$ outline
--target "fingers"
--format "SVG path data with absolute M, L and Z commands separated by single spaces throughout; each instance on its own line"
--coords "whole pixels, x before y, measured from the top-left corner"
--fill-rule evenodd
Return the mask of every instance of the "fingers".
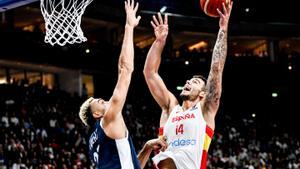
M 124 1 L 125 5 L 125 9 L 127 12 L 128 6 L 128 5 L 127 1 Z
M 223 13 L 224 16 L 230 15 L 232 9 L 233 1 L 230 0 L 230 2 L 225 4 L 226 3 L 222 3 Z
M 217 8 L 217 11 L 219 15 L 221 18 L 225 18 L 224 14 Z
M 166 141 L 165 140 L 161 140 L 160 138 L 160 141 L 161 149 L 159 150 L 164 151 L 167 149 L 168 145 Z
M 141 16 L 138 16 L 137 18 L 137 22 L 138 24 L 141 18 Z
M 157 20 L 155 15 L 153 15 L 153 20 L 156 26 L 160 25 L 159 24 L 158 20 Z
M 227 15 L 228 12 L 226 6 L 228 7 L 228 5 L 227 3 L 225 7 L 225 3 L 222 3 L 222 6 L 224 14 Z
M 130 8 L 133 9 L 134 4 L 134 0 L 129 0 L 130 2 Z
M 139 3 L 137 1 L 135 8 L 134 7 L 134 12 L 137 12 L 139 5 Z
M 155 22 L 151 21 L 151 24 L 154 29 L 157 27 L 154 23 Z
M 158 16 L 160 25 L 164 24 L 161 14 L 162 13 L 158 13 Z
M 155 26 L 155 27 L 161 25 L 167 25 L 168 23 L 168 15 L 166 15 L 165 14 L 164 19 L 163 21 L 161 13 L 159 13 L 157 14 L 158 20 L 154 14 L 153 17 L 153 23 L 150 24 L 153 26 L 152 24 L 156 25 Z
M 154 144 L 153 146 L 152 146 L 155 151 L 160 150 L 161 151 L 165 151 L 165 150 L 167 147 L 166 143 L 162 140 L 161 139 L 157 139 Z
M 125 3 L 125 9 L 128 9 L 129 8 L 135 11 L 136 12 L 138 10 L 139 4 L 137 1 L 136 6 L 134 0 L 126 0 Z
M 164 16 L 164 24 L 167 25 L 168 25 L 168 15 L 166 13 Z
M 165 151 L 165 150 L 168 146 L 165 140 L 158 138 L 157 139 L 153 139 L 148 141 L 146 144 L 151 147 L 154 151 L 160 150 L 161 151 Z
M 228 13 L 230 14 L 232 9 L 233 3 L 233 1 L 231 1 L 228 7 Z

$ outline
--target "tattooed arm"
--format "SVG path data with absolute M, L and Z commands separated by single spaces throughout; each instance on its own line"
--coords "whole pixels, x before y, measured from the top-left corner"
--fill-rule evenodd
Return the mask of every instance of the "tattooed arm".
M 204 106 L 204 117 L 209 126 L 213 128 L 213 130 L 215 125 L 214 123 L 214 119 L 218 109 L 221 96 L 222 86 L 222 76 L 225 62 L 227 54 L 227 39 L 228 23 L 232 7 L 232 2 L 225 7 L 225 4 L 223 4 L 223 13 L 221 13 L 219 9 L 218 12 L 220 16 L 220 28 L 215 46 L 214 47 L 210 70 L 207 82 L 206 89 L 207 94 L 205 99 Z

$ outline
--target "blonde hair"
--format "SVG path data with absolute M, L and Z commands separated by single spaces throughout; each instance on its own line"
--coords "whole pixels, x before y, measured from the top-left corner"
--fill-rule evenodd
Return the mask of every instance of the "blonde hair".
M 92 113 L 90 111 L 90 104 L 93 100 L 95 98 L 91 97 L 89 98 L 81 105 L 79 113 L 79 116 L 81 120 L 86 126 L 91 126 L 88 123 L 89 119 L 88 118 L 90 117 L 88 113 Z

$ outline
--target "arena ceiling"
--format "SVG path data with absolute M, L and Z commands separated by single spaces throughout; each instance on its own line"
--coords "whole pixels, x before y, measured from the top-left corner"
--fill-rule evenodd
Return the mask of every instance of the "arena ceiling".
M 239 41 L 243 40 L 241 47 L 237 46 L 236 48 L 250 48 L 263 39 L 270 39 L 283 38 L 288 43 L 290 42 L 289 38 L 296 40 L 296 47 L 298 43 L 300 35 L 300 14 L 297 15 L 295 1 L 289 0 L 284 1 L 284 3 L 277 1 L 241 0 L 234 0 L 234 8 L 232 12 L 231 25 L 230 24 L 232 37 L 230 43 L 235 44 Z M 170 28 L 172 35 L 177 38 L 174 41 L 174 47 L 179 47 L 186 43 L 190 44 L 197 43 L 200 38 L 210 40 L 214 40 L 218 27 L 218 19 L 208 17 L 201 11 L 197 0 L 157 0 L 153 1 L 145 0 L 139 0 L 140 6 L 139 13 L 143 18 L 139 28 L 136 30 L 135 42 L 139 42 L 144 40 L 151 39 L 152 35 L 151 27 L 149 23 L 152 15 L 158 11 L 165 7 L 165 13 L 170 14 Z M 122 28 L 124 21 L 123 0 L 94 0 L 87 9 L 82 24 L 83 29 L 87 36 L 91 37 L 100 30 L 107 29 Z M 39 7 L 39 2 L 34 2 L 35 0 L 26 0 L 33 3 L 29 5 L 20 3 L 25 0 L 0 0 L 0 10 L 4 3 L 4 10 L 5 6 L 4 1 L 16 1 L 9 6 L 17 7 L 14 9 L 6 8 L 6 12 L 2 13 L 2 17 L 5 13 L 10 19 L 13 15 L 13 23 L 16 28 L 30 29 L 30 26 L 34 26 L 38 25 L 43 29 L 44 23 Z M 18 6 L 25 5 L 22 7 Z

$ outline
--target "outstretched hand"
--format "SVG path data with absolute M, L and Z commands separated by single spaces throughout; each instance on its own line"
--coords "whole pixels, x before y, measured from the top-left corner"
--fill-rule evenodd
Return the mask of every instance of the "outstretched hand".
M 217 9 L 218 14 L 219 12 L 220 18 L 219 25 L 221 29 L 226 30 L 227 30 L 230 16 L 232 8 L 233 2 L 234 1 L 230 1 L 230 3 L 225 5 L 226 4 L 222 3 L 223 10 L 223 14 L 220 10 L 221 9 Z
M 153 20 L 151 22 L 152 27 L 154 28 L 154 32 L 157 40 L 166 40 L 168 33 L 168 16 L 166 15 L 165 14 L 164 19 L 163 21 L 162 17 L 160 13 L 157 14 L 158 20 L 154 14 L 153 16 Z
M 138 9 L 139 5 L 139 3 L 136 3 L 136 6 L 134 0 L 126 0 L 125 3 L 126 19 L 126 26 L 136 27 L 138 25 L 141 18 L 141 16 L 136 17 L 136 13 Z

